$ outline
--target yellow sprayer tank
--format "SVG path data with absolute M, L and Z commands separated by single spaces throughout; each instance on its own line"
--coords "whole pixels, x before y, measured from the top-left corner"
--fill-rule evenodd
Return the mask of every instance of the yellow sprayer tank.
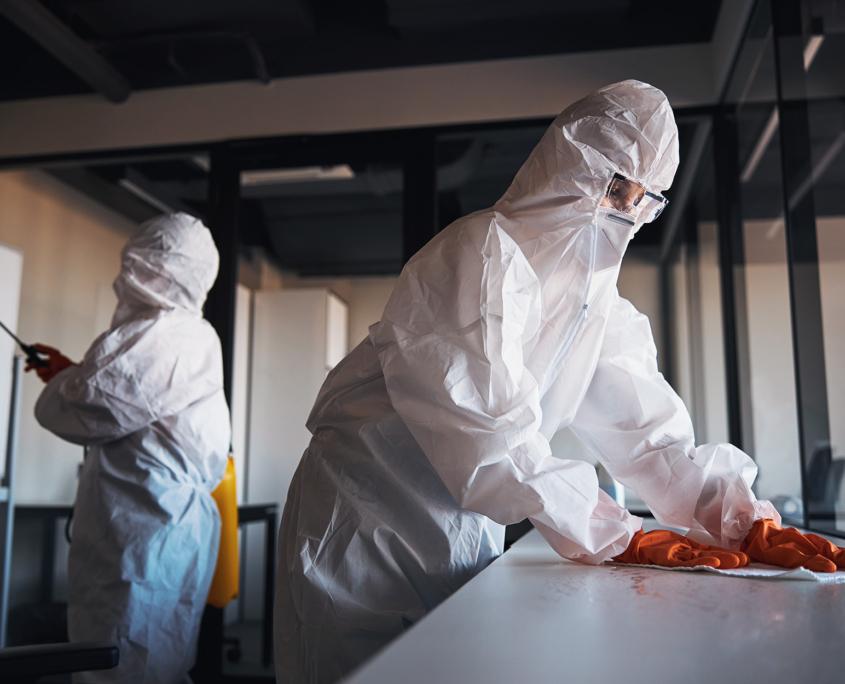
M 223 480 L 211 494 L 217 504 L 221 519 L 220 542 L 216 566 L 207 601 L 209 605 L 222 609 L 234 598 L 238 597 L 239 578 L 238 516 L 234 459 L 230 455 L 227 467 Z

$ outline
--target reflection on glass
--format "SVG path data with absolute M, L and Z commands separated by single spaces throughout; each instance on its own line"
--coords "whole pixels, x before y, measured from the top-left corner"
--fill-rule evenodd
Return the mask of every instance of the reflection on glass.
M 841 68 L 845 57 L 845 13 L 836 11 L 835 3 L 804 3 L 811 18 L 809 35 L 805 36 L 805 59 L 812 166 L 804 183 L 800 184 L 794 194 L 812 192 L 816 219 L 827 396 L 831 444 L 818 444 L 807 465 L 808 502 L 811 514 L 827 519 L 834 518 L 836 530 L 845 530 L 845 489 L 842 484 L 845 467 L 845 148 L 845 71 Z M 802 198 L 794 197 L 789 200 L 796 203 Z
M 694 367 L 695 399 L 692 409 L 698 443 L 721 443 L 729 440 L 726 394 L 726 385 L 720 280 L 719 273 L 718 229 L 715 220 L 697 221 L 695 250 L 691 253 L 690 286 L 691 302 L 694 314 L 691 318 L 691 324 L 697 328 L 691 336 L 696 362 Z
M 716 219 L 712 149 L 707 148 L 686 215 L 686 228 L 668 269 L 671 345 L 670 374 L 671 382 L 689 409 L 698 443 L 728 442 L 728 423 L 720 274 L 718 225 Z
M 377 162 L 354 164 L 342 163 L 320 166 L 285 167 L 279 159 L 279 167 L 243 170 L 241 174 L 241 240 L 250 246 L 264 248 L 272 255 L 276 264 L 301 276 L 369 275 L 398 273 L 402 266 L 403 189 L 404 179 L 401 163 Z
M 478 210 L 490 207 L 506 192 L 516 174 L 546 131 L 547 125 L 537 126 L 519 126 L 497 129 L 490 129 L 440 135 L 437 142 L 438 171 L 437 178 L 439 225 L 441 229 L 461 217 Z
M 183 155 L 167 154 L 156 157 L 105 160 L 46 168 L 45 172 L 109 208 L 133 222 L 140 223 L 163 213 L 185 212 L 205 220 L 207 212 L 208 176 L 208 156 L 188 153 Z
M 741 193 L 744 263 L 736 272 L 740 286 L 745 286 L 745 307 L 751 406 L 751 444 L 744 445 L 758 463 L 759 473 L 755 488 L 759 497 L 772 500 L 785 517 L 795 519 L 801 516 L 801 482 L 799 437 L 790 310 L 789 277 L 784 226 L 779 127 L 773 33 L 767 3 L 760 3 L 754 16 L 729 91 L 729 101 L 734 107 L 739 158 L 738 164 Z
M 669 334 L 671 339 L 669 365 L 667 374 L 673 387 L 695 418 L 692 374 L 693 358 L 691 351 L 689 313 L 688 279 L 687 274 L 687 245 L 681 242 L 668 265 L 668 296 L 669 314 L 668 318 Z
M 729 438 L 727 407 L 727 396 L 719 252 L 719 232 L 716 217 L 715 184 L 712 150 L 708 150 L 704 157 L 690 211 L 688 230 L 689 252 L 688 288 L 690 299 L 690 337 L 695 361 L 693 375 L 695 391 L 692 411 L 698 444 L 727 442 Z

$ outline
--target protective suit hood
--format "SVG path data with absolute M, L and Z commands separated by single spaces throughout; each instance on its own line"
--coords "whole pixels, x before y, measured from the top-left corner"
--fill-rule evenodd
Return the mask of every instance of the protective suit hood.
M 208 292 L 216 279 L 219 265 L 219 255 L 210 232 L 199 219 L 184 213 L 177 213 L 157 217 L 143 224 L 136 235 L 131 238 L 121 252 L 121 271 L 113 285 L 119 301 L 112 323 L 112 330 L 147 311 L 164 309 L 179 309 L 200 316 Z
M 566 108 L 551 125 L 520 170 L 506 193 L 494 206 L 495 210 L 536 230 L 547 231 L 583 222 L 594 217 L 614 173 L 619 173 L 654 192 L 662 192 L 670 187 L 679 163 L 678 132 L 671 107 L 664 93 L 650 85 L 634 80 L 627 80 L 600 89 Z

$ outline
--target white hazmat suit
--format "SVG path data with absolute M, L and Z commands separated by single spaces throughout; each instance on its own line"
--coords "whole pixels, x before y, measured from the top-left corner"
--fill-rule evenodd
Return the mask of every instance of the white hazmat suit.
M 557 430 L 569 426 L 616 479 L 638 492 L 662 524 L 691 529 L 720 545 L 736 549 L 757 518 L 780 518 L 768 502 L 758 502 L 750 488 L 758 470 L 748 456 L 729 444 L 695 446 L 689 413 L 656 367 L 656 352 L 648 320 L 617 293 L 616 281 L 622 256 L 638 225 L 607 218 L 615 210 L 599 206 L 616 172 L 657 193 L 670 186 L 678 164 L 677 128 L 665 94 L 647 84 L 629 80 L 602 89 L 570 106 L 553 122 L 499 203 L 452 223 L 407 263 L 380 320 L 366 339 L 328 375 L 307 424 L 314 436 L 291 483 L 280 532 L 275 627 L 277 681 L 329 683 L 344 675 L 480 571 L 502 551 L 503 526 L 529 518 L 552 547 L 565 558 L 596 565 L 624 551 L 642 523 L 600 490 L 595 469 L 587 463 L 553 458 L 548 442 Z
M 230 440 L 229 413 L 223 390 L 222 358 L 219 339 L 210 324 L 202 318 L 202 305 L 217 275 L 219 256 L 209 231 L 200 221 L 183 213 L 158 218 L 144 225 L 122 250 L 122 267 L 114 286 L 119 302 L 109 330 L 94 341 L 80 365 L 73 365 L 52 378 L 39 397 L 35 411 L 39 423 L 62 438 L 87 447 L 78 488 L 68 567 L 69 581 L 68 623 L 71 641 L 110 641 L 120 648 L 120 665 L 115 669 L 75 675 L 75 681 L 172 684 L 184 681 L 194 660 L 199 627 L 216 562 L 221 521 L 211 492 L 224 476 Z

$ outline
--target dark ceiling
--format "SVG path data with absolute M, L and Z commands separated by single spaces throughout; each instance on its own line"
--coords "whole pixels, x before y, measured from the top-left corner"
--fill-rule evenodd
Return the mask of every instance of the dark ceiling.
M 685 3 L 657 0 L 369 0 L 357 1 L 315 0 L 41 0 L 48 22 L 60 19 L 59 32 L 72 30 L 71 42 L 83 39 L 132 90 L 404 66 L 448 63 L 711 40 L 720 1 Z M 239 224 L 243 247 L 261 247 L 283 267 L 305 275 L 367 275 L 398 272 L 402 267 L 406 159 L 401 151 L 415 133 L 398 131 L 245 142 L 256 156 L 241 156 L 241 168 L 284 169 L 346 165 L 353 178 L 242 185 Z M 437 153 L 437 222 L 441 228 L 463 215 L 492 205 L 502 195 L 550 121 L 445 128 L 425 133 L 434 137 Z M 145 159 L 70 162 L 47 169 L 54 176 L 138 223 L 163 211 L 184 210 L 204 218 L 207 212 L 208 156 L 203 151 Z M 44 47 L 5 18 L 0 17 L 0 58 L 3 64 L 0 100 L 92 92 L 92 87 L 78 78 Z M 637 245 L 659 244 L 663 222 L 659 220 L 639 232 Z M 681 123 L 682 160 L 694 125 Z
M 122 74 L 133 90 L 229 81 L 262 80 L 292 76 L 434 64 L 710 41 L 721 0 L 682 2 L 670 0 L 122 0 L 40 0 L 43 5 Z M 92 92 L 92 88 L 10 21 L 0 15 L 1 100 Z

